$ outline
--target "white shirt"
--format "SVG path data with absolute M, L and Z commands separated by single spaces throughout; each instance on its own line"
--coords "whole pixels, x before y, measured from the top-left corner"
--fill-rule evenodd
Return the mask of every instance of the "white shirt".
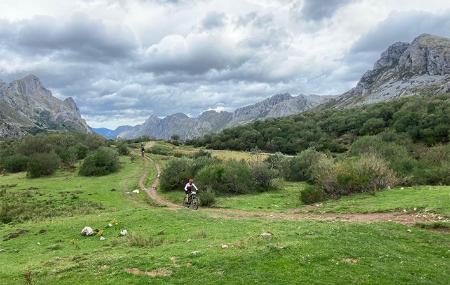
M 197 192 L 198 190 L 198 188 L 194 185 L 196 184 L 191 183 L 193 184 L 191 184 L 188 182 L 185 186 L 184 190 L 187 191 L 188 191 L 188 187 L 194 187 Z

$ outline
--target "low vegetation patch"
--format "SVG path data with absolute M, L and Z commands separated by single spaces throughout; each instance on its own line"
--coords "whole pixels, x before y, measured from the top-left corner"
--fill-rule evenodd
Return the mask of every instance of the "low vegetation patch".
M 101 205 L 97 203 L 81 199 L 76 191 L 61 192 L 58 194 L 50 194 L 35 190 L 12 191 L 4 189 L 0 191 L 0 198 L 1 202 L 0 207 L 0 223 L 6 224 L 9 223 L 18 223 L 30 220 L 37 220 L 60 216 L 68 216 L 80 214 L 87 214 L 94 213 L 104 208 Z

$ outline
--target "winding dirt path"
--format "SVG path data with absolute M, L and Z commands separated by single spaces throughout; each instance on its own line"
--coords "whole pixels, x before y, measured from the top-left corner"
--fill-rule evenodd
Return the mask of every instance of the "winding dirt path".
M 322 214 L 306 213 L 296 213 L 295 209 L 283 213 L 277 212 L 248 211 L 233 209 L 207 208 L 202 208 L 201 211 L 208 213 L 208 215 L 214 218 L 236 219 L 243 218 L 262 218 L 274 220 L 299 221 L 333 221 L 361 223 L 380 222 L 394 222 L 406 225 L 414 225 L 417 223 L 426 223 L 442 221 L 442 219 L 438 219 L 437 215 L 416 213 L 418 214 L 392 213 L 360 213 L 352 214 L 326 213 Z M 144 164 L 144 172 L 139 181 L 139 187 L 157 204 L 166 207 L 170 210 L 176 210 L 184 208 L 167 200 L 160 196 L 157 191 L 159 184 L 159 177 L 161 173 L 161 169 L 159 164 L 146 156 Z M 152 163 L 156 169 L 157 177 L 154 179 L 150 188 L 146 188 L 145 183 L 148 176 L 149 163 Z
M 150 198 L 158 205 L 167 207 L 169 209 L 173 210 L 177 209 L 181 207 L 159 196 L 156 190 L 159 185 L 159 177 L 161 173 L 161 169 L 159 164 L 154 161 L 146 156 L 145 155 L 144 166 L 144 172 L 140 178 L 139 182 L 139 186 L 141 190 L 145 191 Z M 157 175 L 155 179 L 153 180 L 152 184 L 149 189 L 145 185 L 148 175 L 149 166 L 150 162 L 155 166 Z

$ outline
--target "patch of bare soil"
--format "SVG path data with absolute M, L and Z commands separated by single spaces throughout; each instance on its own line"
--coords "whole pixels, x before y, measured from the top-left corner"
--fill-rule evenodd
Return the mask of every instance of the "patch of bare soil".
M 171 271 L 164 268 L 160 268 L 150 271 L 141 271 L 140 269 L 136 268 L 129 268 L 125 270 L 128 273 L 138 276 L 160 277 L 166 277 L 171 276 L 172 272 Z

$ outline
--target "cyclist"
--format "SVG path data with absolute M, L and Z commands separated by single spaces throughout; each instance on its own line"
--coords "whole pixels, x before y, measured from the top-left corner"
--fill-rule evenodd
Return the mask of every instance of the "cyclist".
M 141 154 L 143 158 L 144 156 L 145 150 L 144 145 L 145 144 L 141 143 Z
M 193 182 L 193 180 L 191 177 L 188 182 L 185 186 L 184 189 L 186 196 L 186 201 L 189 201 L 189 198 L 193 189 L 194 188 L 197 192 L 198 190 L 198 189 Z

